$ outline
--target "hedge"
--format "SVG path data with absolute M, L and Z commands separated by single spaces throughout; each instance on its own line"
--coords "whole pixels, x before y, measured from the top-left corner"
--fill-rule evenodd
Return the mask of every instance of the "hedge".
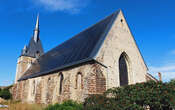
M 149 82 L 136 84 L 134 85 L 130 85 L 118 88 L 114 88 L 107 90 L 108 91 L 101 95 L 92 95 L 89 97 L 85 99 L 84 106 L 84 110 L 145 110 L 145 108 L 150 108 L 150 110 L 171 110 L 175 109 L 175 81 L 172 81 L 168 83 L 157 82 L 151 81 Z
M 9 88 L 0 89 L 0 97 L 7 100 L 12 98 L 12 96 L 9 90 L 11 88 L 7 87 Z

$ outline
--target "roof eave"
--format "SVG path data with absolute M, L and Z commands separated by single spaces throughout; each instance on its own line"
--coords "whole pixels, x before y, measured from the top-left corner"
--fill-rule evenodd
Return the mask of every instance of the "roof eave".
M 59 67 L 53 69 L 48 71 L 41 72 L 30 74 L 32 75 L 25 76 L 19 79 L 18 81 L 27 80 L 28 79 L 37 77 L 47 75 L 53 73 L 53 72 L 63 70 L 67 68 L 75 66 L 80 64 L 85 63 L 92 61 L 94 61 L 94 59 L 92 58 L 88 58 L 86 59 L 85 59 L 72 63 Z

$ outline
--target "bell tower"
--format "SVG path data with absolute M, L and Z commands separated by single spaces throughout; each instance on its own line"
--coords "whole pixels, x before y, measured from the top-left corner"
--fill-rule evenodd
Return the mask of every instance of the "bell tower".
M 30 40 L 29 44 L 26 47 L 26 44 L 22 50 L 20 57 L 18 58 L 16 72 L 15 83 L 17 83 L 17 82 L 24 74 L 30 67 L 33 62 L 42 55 L 44 54 L 44 53 L 41 41 L 40 42 L 40 37 L 39 33 L 40 35 L 39 24 L 39 15 L 37 16 L 36 25 L 34 31 L 34 33 Z

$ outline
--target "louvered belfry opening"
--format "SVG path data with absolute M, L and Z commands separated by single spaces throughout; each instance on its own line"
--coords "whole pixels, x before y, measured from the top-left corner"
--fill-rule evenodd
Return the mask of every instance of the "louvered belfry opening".
M 126 53 L 122 53 L 119 59 L 119 72 L 120 82 L 120 86 L 123 86 L 128 85 L 128 63 L 126 57 Z

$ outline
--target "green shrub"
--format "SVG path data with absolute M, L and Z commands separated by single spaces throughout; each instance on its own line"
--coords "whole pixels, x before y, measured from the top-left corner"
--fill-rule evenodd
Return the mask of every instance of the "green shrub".
M 58 104 L 50 105 L 44 110 L 83 110 L 83 105 L 82 104 L 78 104 L 77 102 L 71 100 L 67 100 L 69 101 L 66 101 L 61 104 Z
M 85 99 L 84 106 L 84 110 L 144 110 L 145 107 L 149 107 L 152 110 L 173 110 L 174 107 L 175 109 L 175 84 L 173 81 L 169 83 L 155 82 L 151 81 L 149 82 L 132 85 L 122 87 L 118 88 L 114 88 L 110 89 L 102 95 L 93 95 Z
M 0 97 L 7 100 L 12 98 L 12 96 L 9 90 L 10 89 L 1 89 L 0 93 Z

